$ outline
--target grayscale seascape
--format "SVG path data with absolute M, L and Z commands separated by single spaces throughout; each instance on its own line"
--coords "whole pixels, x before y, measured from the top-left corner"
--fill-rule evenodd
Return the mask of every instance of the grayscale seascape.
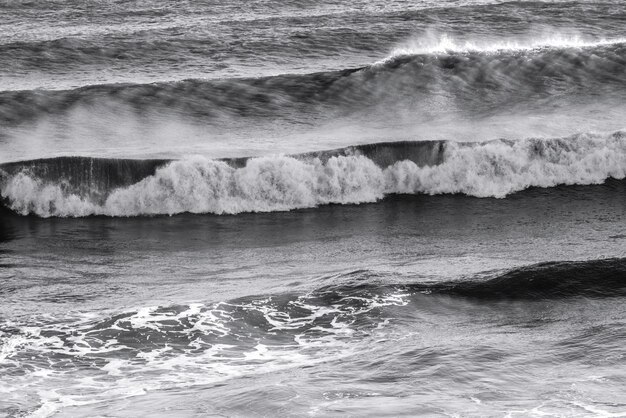
M 259 416 L 626 417 L 626 1 L 357 0 L 333 1 L 0 0 L 0 417 L 250 417 Z

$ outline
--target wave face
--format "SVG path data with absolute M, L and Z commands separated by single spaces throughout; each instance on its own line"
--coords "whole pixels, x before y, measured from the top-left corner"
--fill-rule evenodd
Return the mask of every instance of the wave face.
M 231 160 L 213 160 L 197 157 L 169 162 L 165 160 L 102 160 L 86 158 L 66 158 L 23 162 L 2 165 L 1 194 L 6 206 L 22 215 L 75 217 L 92 215 L 123 216 L 193 213 L 235 214 L 245 212 L 282 211 L 334 203 L 347 204 L 374 202 L 389 194 L 439 194 L 462 193 L 470 196 L 503 198 L 512 193 L 532 187 L 551 187 L 559 185 L 600 184 L 609 178 L 622 179 L 626 178 L 626 132 L 620 131 L 608 135 L 582 134 L 566 138 L 522 140 L 518 141 L 498 140 L 480 143 L 437 142 L 387 143 L 353 147 L 327 152 Z
M 419 284 L 407 286 L 406 290 L 459 297 L 486 300 L 521 299 L 555 299 L 575 297 L 609 297 L 626 296 L 626 260 L 622 258 L 573 262 L 550 262 L 514 269 L 492 278 L 426 285 Z
M 7 163 L 2 165 L 2 172 L 6 175 L 16 175 L 26 173 L 31 177 L 43 180 L 47 183 L 56 184 L 64 193 L 89 196 L 90 199 L 98 199 L 114 189 L 131 185 L 154 173 L 158 167 L 166 164 L 170 160 L 136 160 L 114 159 L 100 159 L 76 157 L 61 157 L 59 158 L 42 159 L 24 162 Z
M 49 116 L 58 116 L 77 109 L 92 109 L 102 106 L 121 108 L 142 114 L 157 112 L 171 113 L 208 120 L 229 117 L 269 117 L 302 122 L 303 115 L 319 118 L 345 115 L 368 108 L 394 103 L 432 102 L 432 97 L 443 97 L 454 100 L 456 106 L 467 111 L 478 112 L 522 102 L 588 94 L 615 94 L 624 91 L 623 75 L 626 71 L 626 43 L 619 39 L 611 41 L 604 40 L 592 43 L 571 42 L 544 46 L 511 47 L 494 50 L 483 50 L 476 48 L 458 51 L 444 45 L 440 51 L 402 50 L 386 60 L 371 66 L 310 74 L 289 74 L 270 77 L 212 80 L 192 80 L 146 84 L 126 84 L 98 85 L 63 91 L 22 90 L 0 92 L 0 124 L 15 125 Z

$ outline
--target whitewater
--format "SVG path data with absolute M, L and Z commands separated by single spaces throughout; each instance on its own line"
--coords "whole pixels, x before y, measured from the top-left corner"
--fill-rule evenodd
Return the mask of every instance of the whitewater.
M 400 159 L 376 165 L 375 160 L 388 149 L 394 150 L 394 143 L 367 147 L 374 160 L 362 155 L 358 147 L 327 154 L 326 158 L 289 156 L 262 157 L 247 159 L 242 167 L 234 167 L 227 162 L 197 157 L 171 162 L 158 162 L 153 174 L 127 187 L 107 188 L 97 176 L 87 176 L 78 184 L 70 184 L 71 177 L 47 178 L 45 167 L 41 177 L 37 176 L 37 160 L 11 167 L 12 175 L 4 172 L 0 193 L 8 203 L 8 207 L 23 215 L 31 213 L 44 217 L 55 216 L 87 216 L 91 215 L 130 216 L 180 213 L 184 212 L 226 214 L 291 210 L 333 203 L 346 204 L 374 202 L 389 194 L 425 194 L 462 193 L 470 196 L 503 198 L 512 193 L 531 187 L 552 187 L 565 184 L 576 185 L 600 184 L 609 178 L 622 179 L 626 178 L 626 133 L 620 131 L 610 135 L 578 135 L 574 137 L 548 140 L 534 139 L 514 141 L 498 140 L 481 143 L 461 143 L 455 142 L 418 144 L 417 155 L 427 162 L 420 166 L 410 159 Z M 93 162 L 77 164 L 80 168 L 93 170 Z M 403 152 L 412 148 L 410 143 L 404 143 Z M 97 175 L 109 176 L 106 172 Z

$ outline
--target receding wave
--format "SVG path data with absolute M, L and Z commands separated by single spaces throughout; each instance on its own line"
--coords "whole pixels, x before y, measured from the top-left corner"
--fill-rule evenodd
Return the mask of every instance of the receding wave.
M 333 295 L 293 295 L 257 296 L 215 303 L 196 303 L 188 305 L 146 306 L 101 316 L 71 312 L 66 317 L 44 317 L 30 318 L 28 324 L 0 320 L 0 363 L 9 383 L 5 392 L 11 395 L 27 386 L 31 378 L 62 378 L 69 383 L 51 391 L 26 392 L 42 407 L 32 413 L 45 416 L 67 406 L 94 404 L 108 399 L 113 395 L 130 397 L 144 394 L 148 391 L 216 384 L 233 378 L 250 376 L 298 367 L 305 367 L 350 355 L 356 350 L 355 341 L 366 340 L 381 332 L 389 322 L 381 312 L 385 308 L 406 305 L 405 294 L 389 292 L 360 298 L 334 291 Z M 95 379 L 67 380 L 68 370 L 80 370 L 89 369 Z M 125 377 L 112 383 L 111 376 Z
M 17 321 L 0 322 L 0 339 L 4 344 L 0 356 L 4 372 L 11 383 L 7 388 L 9 394 L 23 387 L 25 378 L 66 378 L 67 370 L 89 368 L 95 377 L 70 382 L 81 388 L 64 394 L 64 387 L 48 392 L 29 393 L 45 405 L 45 411 L 54 411 L 64 406 L 97 403 L 111 395 L 111 376 L 128 376 L 114 383 L 125 397 L 141 395 L 148 391 L 212 384 L 239 377 L 311 365 L 355 354 L 355 342 L 370 343 L 386 337 L 386 330 L 413 313 L 417 305 L 420 309 L 439 309 L 438 296 L 459 298 L 480 303 L 513 300 L 556 300 L 575 297 L 601 298 L 626 295 L 626 258 L 575 262 L 557 262 L 538 264 L 512 270 L 491 278 L 468 278 L 462 281 L 444 283 L 380 284 L 385 274 L 363 270 L 332 277 L 339 284 L 316 289 L 305 294 L 293 293 L 247 297 L 214 303 L 195 303 L 187 305 L 144 306 L 122 311 L 112 311 L 99 315 L 71 311 L 64 315 L 29 316 L 28 323 Z M 524 302 L 525 309 L 534 309 Z
M 206 119 L 225 117 L 275 117 L 302 120 L 304 114 L 348 114 L 358 109 L 389 103 L 424 101 L 433 96 L 452 98 L 460 108 L 479 110 L 509 105 L 518 101 L 535 100 L 563 95 L 612 93 L 625 89 L 623 77 L 626 68 L 626 43 L 620 40 L 581 44 L 566 44 L 527 48 L 502 48 L 495 51 L 483 50 L 477 47 L 464 50 L 447 49 L 429 51 L 409 50 L 397 52 L 388 59 L 370 66 L 310 74 L 288 74 L 270 77 L 212 80 L 191 80 L 146 84 L 120 84 L 88 86 L 72 90 L 57 91 L 35 90 L 0 92 L 0 121 L 10 126 L 52 115 L 63 114 L 75 108 L 92 109 L 100 105 L 133 110 L 142 114 L 148 112 L 173 112 L 190 117 Z
M 63 379 L 69 383 L 51 391 L 26 392 L 42 408 L 34 413 L 52 413 L 63 407 L 98 403 L 115 396 L 133 397 L 151 391 L 219 383 L 230 379 L 298 367 L 306 367 L 356 354 L 356 347 L 385 341 L 396 324 L 409 319 L 414 323 L 415 306 L 421 310 L 462 309 L 463 304 L 441 304 L 439 297 L 461 299 L 464 303 L 477 304 L 516 300 L 524 301 L 518 309 L 534 309 L 526 300 L 556 301 L 573 297 L 604 298 L 626 295 L 626 259 L 617 258 L 574 262 L 550 262 L 518 268 L 499 274 L 487 273 L 453 282 L 405 283 L 395 275 L 367 270 L 360 270 L 324 278 L 336 283 L 309 291 L 269 295 L 258 295 L 212 303 L 196 303 L 180 305 L 144 306 L 95 314 L 72 311 L 50 315 L 31 315 L 27 318 L 0 322 L 0 340 L 3 344 L 0 361 L 9 383 L 6 390 L 9 396 L 42 379 Z M 68 370 L 90 370 L 89 379 L 67 380 Z
M 70 157 L 9 163 L 0 166 L 0 192 L 5 206 L 22 215 L 76 217 L 93 215 L 126 216 L 190 213 L 235 214 L 245 212 L 265 212 L 309 208 L 327 204 L 354 204 L 377 201 L 390 194 L 465 194 L 470 196 L 503 198 L 512 193 L 532 187 L 599 184 L 610 178 L 622 179 L 626 178 L 626 132 L 620 131 L 610 134 L 581 134 L 565 138 L 541 139 L 534 138 L 516 141 L 502 139 L 479 143 L 463 143 L 449 141 L 381 143 L 298 155 L 281 155 L 244 159 L 218 160 L 196 157 L 180 160 L 122 160 Z

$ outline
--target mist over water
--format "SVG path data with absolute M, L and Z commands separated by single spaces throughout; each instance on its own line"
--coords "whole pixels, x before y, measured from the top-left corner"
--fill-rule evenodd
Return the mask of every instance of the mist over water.
M 237 157 L 321 150 L 366 143 L 399 140 L 442 140 L 483 141 L 500 138 L 555 137 L 623 129 L 623 53 L 626 34 L 620 22 L 620 4 L 527 3 L 477 4 L 443 7 L 430 4 L 385 6 L 369 4 L 336 10 L 320 5 L 283 10 L 275 17 L 261 6 L 233 15 L 230 6 L 216 6 L 206 15 L 201 4 L 191 16 L 188 6 L 174 10 L 162 4 L 156 16 L 147 4 L 135 23 L 114 23 L 124 15 L 114 4 L 105 6 L 105 14 L 91 16 L 89 9 L 74 12 L 93 21 L 89 36 L 78 36 L 83 26 L 59 28 L 53 17 L 62 10 L 52 12 L 31 39 L 0 43 L 9 53 L 4 65 L 4 90 L 0 96 L 0 122 L 3 126 L 0 161 L 70 155 L 105 157 L 162 158 L 201 154 L 210 158 Z M 28 84 L 24 76 L 38 73 L 47 84 Z M 280 33 L 270 36 L 268 28 L 280 21 Z M 24 11 L 8 8 L 18 22 Z M 222 60 L 228 71 L 211 68 Z M 63 83 L 57 76 L 71 76 L 72 84 Z M 241 38 L 239 25 L 246 25 L 247 37 Z M 359 36 L 344 34 L 346 30 L 359 31 Z M 215 24 L 227 29 L 216 33 Z M 275 59 L 270 71 L 263 68 Z M 385 21 L 385 30 L 375 31 Z
M 197 2 L 59 2 L 17 2 L 0 3 L 0 234 L 0 415 L 9 417 L 118 416 L 622 416 L 626 414 L 624 348 L 626 333 L 626 101 L 626 5 L 620 1 L 431 1 Z

